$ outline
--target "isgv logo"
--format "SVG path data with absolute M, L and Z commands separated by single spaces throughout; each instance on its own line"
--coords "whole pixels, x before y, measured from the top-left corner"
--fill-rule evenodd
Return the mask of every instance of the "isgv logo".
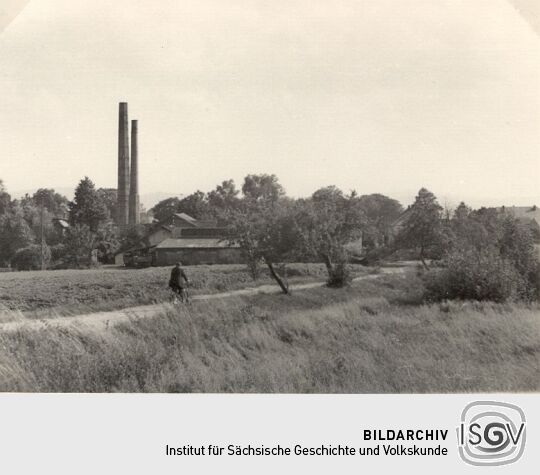
M 468 404 L 462 412 L 460 424 L 457 430 L 459 451 L 460 457 L 468 464 L 478 466 L 489 466 L 504 465 L 516 462 L 522 455 L 525 449 L 526 433 L 526 426 L 525 415 L 522 409 L 515 405 L 507 403 L 491 401 L 478 401 Z

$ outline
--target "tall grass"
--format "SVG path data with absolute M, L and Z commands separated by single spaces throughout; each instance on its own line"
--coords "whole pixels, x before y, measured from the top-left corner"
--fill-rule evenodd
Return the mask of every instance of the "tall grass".
M 38 331 L 25 329 L 0 335 L 0 391 L 121 392 L 343 392 L 348 393 L 528 391 L 540 391 L 540 322 L 538 306 L 482 303 L 437 304 L 429 305 L 417 304 L 410 278 L 392 276 L 360 283 L 349 289 L 319 289 L 296 293 L 291 296 L 269 295 L 196 302 L 190 307 L 170 307 L 154 318 L 136 319 L 101 332 L 80 326 L 67 329 L 47 328 Z

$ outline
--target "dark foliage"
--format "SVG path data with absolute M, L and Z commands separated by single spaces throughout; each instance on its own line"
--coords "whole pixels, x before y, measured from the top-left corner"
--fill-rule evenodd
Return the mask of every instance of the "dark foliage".
M 40 245 L 31 245 L 17 250 L 11 261 L 11 266 L 18 270 L 37 270 L 42 268 L 42 256 L 44 269 L 48 267 L 51 259 L 51 251 L 48 246 L 44 245 L 42 248 Z

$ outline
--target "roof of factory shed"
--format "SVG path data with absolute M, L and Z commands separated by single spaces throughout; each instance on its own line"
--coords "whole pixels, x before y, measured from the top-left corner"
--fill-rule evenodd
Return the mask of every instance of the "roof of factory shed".
M 158 249 L 177 249 L 190 248 L 194 249 L 199 248 L 233 248 L 240 247 L 237 245 L 230 245 L 227 240 L 212 238 L 170 238 L 164 240 L 155 247 Z
M 188 222 L 194 224 L 197 222 L 197 219 L 196 219 L 185 213 L 181 212 L 177 213 L 174 213 L 175 216 Z

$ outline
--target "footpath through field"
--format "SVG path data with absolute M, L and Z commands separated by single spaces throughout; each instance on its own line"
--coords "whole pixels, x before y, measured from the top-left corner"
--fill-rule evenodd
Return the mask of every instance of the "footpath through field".
M 64 328 L 75 325 L 81 328 L 86 328 L 94 330 L 104 330 L 113 325 L 128 321 L 134 318 L 146 318 L 153 317 L 161 311 L 171 307 L 171 303 L 161 303 L 157 304 L 130 307 L 123 309 L 85 314 L 68 317 L 61 317 L 41 319 L 24 319 L 0 324 L 0 332 L 11 332 L 21 329 Z M 276 294 L 281 292 L 276 285 L 265 284 L 261 286 L 219 293 L 192 296 L 191 301 L 219 299 L 228 297 L 261 294 Z M 387 267 L 381 269 L 379 274 L 372 274 L 355 277 L 354 281 L 368 280 L 375 279 L 385 274 L 393 274 L 405 272 L 403 267 Z M 290 289 L 294 291 L 310 289 L 324 286 L 326 282 L 310 282 L 310 283 L 291 285 Z

